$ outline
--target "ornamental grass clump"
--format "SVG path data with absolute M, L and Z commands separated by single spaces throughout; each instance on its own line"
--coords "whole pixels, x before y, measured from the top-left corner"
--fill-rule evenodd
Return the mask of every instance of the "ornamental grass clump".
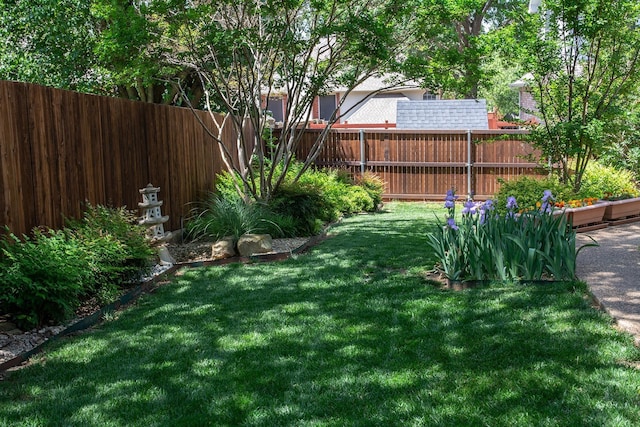
M 517 201 L 512 195 L 506 199 L 506 214 L 500 215 L 496 213 L 495 204 L 490 200 L 482 203 L 469 200 L 464 203 L 461 215 L 456 215 L 456 196 L 453 190 L 448 190 L 445 200 L 445 207 L 448 211 L 445 221 L 441 221 L 438 231 L 428 235 L 428 244 L 435 251 L 438 261 L 436 268 L 450 281 L 528 281 L 551 280 L 575 280 L 576 259 L 577 255 L 575 233 L 564 215 L 554 214 L 554 198 L 550 190 L 545 191 L 538 209 L 519 214 Z

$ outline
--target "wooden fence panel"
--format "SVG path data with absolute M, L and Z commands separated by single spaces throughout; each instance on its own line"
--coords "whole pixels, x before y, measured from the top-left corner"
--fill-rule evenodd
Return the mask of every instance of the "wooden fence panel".
M 213 189 L 215 176 L 224 169 L 216 142 L 207 135 L 191 110 L 77 93 L 23 83 L 0 81 L 0 217 L 0 225 L 7 225 L 14 234 L 26 233 L 35 226 L 62 227 L 66 218 L 76 218 L 81 215 L 85 202 L 121 206 L 137 211 L 141 196 L 137 190 L 151 183 L 162 188 L 159 197 L 164 203 L 162 211 L 171 218 L 165 229 L 170 230 L 179 228 L 183 217 L 189 214 L 190 204 Z M 235 133 L 230 125 L 223 133 L 230 146 L 235 146 Z M 205 112 L 197 112 L 203 121 L 213 127 L 213 120 Z
M 0 176 L 3 191 L 0 195 L 0 217 L 4 220 L 0 225 L 12 225 L 18 230 L 25 230 L 36 216 L 35 207 L 28 196 L 34 184 L 34 174 L 33 165 L 31 161 L 31 148 L 29 142 L 29 121 L 24 120 L 28 103 L 25 87 L 18 84 L 9 84 L 12 90 L 0 91 L 0 116 L 4 118 L 0 122 Z
M 524 139 L 525 131 L 478 131 L 471 134 L 472 145 L 468 146 L 469 136 L 466 131 L 433 131 L 365 130 L 363 134 L 359 131 L 341 129 L 330 132 L 324 147 L 316 162 L 316 166 L 345 168 L 354 174 L 359 174 L 363 167 L 381 177 L 386 183 L 384 198 L 389 199 L 440 200 L 448 189 L 454 188 L 461 195 L 472 194 L 479 199 L 489 198 L 499 190 L 498 178 L 510 179 L 522 175 L 538 175 L 537 162 L 539 155 Z M 297 156 L 302 159 L 309 153 L 308 149 L 318 135 L 319 130 L 306 130 Z M 364 143 L 364 165 L 360 147 Z M 468 175 L 469 168 L 471 164 L 471 180 Z
M 216 175 L 224 169 L 219 147 L 203 128 L 190 110 L 186 109 L 76 93 L 22 83 L 0 81 L 0 225 L 6 225 L 16 234 L 25 233 L 35 226 L 62 227 L 65 217 L 80 217 L 84 202 L 126 207 L 135 211 L 141 199 L 138 189 L 150 183 L 161 188 L 160 199 L 164 201 L 163 213 L 171 218 L 165 229 L 171 230 L 179 228 L 184 217 L 188 216 L 193 201 L 201 199 L 214 189 Z M 472 172 L 471 187 L 467 176 L 469 159 L 466 132 L 436 131 L 365 130 L 363 134 L 356 130 L 332 130 L 315 164 L 319 166 L 342 167 L 357 175 L 363 168 L 378 175 L 386 182 L 385 197 L 389 199 L 439 199 L 451 187 L 461 195 L 472 191 L 478 198 L 491 196 L 499 187 L 497 177 L 511 178 L 522 174 L 537 175 L 536 162 L 526 158 L 527 154 L 538 155 L 522 139 L 523 132 L 474 131 L 471 155 Z M 305 130 L 296 156 L 305 159 L 320 130 Z M 223 129 L 224 138 L 237 163 L 235 133 L 230 125 Z M 213 120 L 207 113 L 197 112 L 201 120 L 215 131 Z

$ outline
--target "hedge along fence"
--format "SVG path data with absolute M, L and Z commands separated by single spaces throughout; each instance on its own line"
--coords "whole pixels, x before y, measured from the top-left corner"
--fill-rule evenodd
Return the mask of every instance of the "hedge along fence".
M 181 218 L 188 215 L 190 204 L 214 188 L 215 175 L 224 169 L 217 144 L 205 132 L 189 109 L 83 94 L 24 83 L 0 81 L 0 223 L 16 234 L 26 233 L 35 226 L 62 227 L 65 218 L 79 218 L 85 203 L 124 206 L 137 211 L 141 197 L 138 191 L 149 183 L 162 188 L 158 198 L 164 201 L 162 213 L 171 217 L 164 229 L 175 230 L 181 226 Z M 234 145 L 235 135 L 230 126 L 223 139 Z M 198 112 L 205 124 L 214 125 L 206 112 Z
M 443 131 L 393 130 L 370 129 L 366 130 L 336 130 L 331 131 L 323 148 L 316 161 L 316 166 L 345 168 L 355 175 L 367 171 L 373 172 L 386 182 L 384 199 L 441 200 L 449 189 L 454 188 L 459 195 L 473 194 L 477 199 L 490 198 L 499 188 L 498 178 L 510 179 L 523 175 L 537 176 L 546 173 L 540 170 L 538 160 L 541 156 L 526 140 L 527 131 L 517 130 Z M 319 130 L 307 129 L 296 155 L 300 158 L 305 158 Z

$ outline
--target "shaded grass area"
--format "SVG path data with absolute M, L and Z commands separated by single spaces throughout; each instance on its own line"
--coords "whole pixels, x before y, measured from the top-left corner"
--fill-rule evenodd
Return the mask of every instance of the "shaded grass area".
M 445 291 L 423 280 L 421 273 L 434 264 L 426 249 L 425 233 L 435 225 L 432 212 L 420 204 L 391 204 L 384 213 L 350 217 L 333 228 L 331 237 L 305 255 L 280 263 L 216 267 L 189 271 L 92 332 L 54 343 L 35 363 L 0 383 L 0 425 L 81 425 L 85 426 L 156 425 L 274 426 L 469 425 L 637 425 L 640 418 L 640 372 L 627 364 L 640 358 L 629 337 L 614 330 L 608 317 L 590 308 L 583 283 L 531 286 L 501 284 L 459 292 Z

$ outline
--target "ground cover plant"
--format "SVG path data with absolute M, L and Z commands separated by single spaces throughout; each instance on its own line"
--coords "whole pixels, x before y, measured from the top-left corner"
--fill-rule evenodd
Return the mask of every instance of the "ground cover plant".
M 640 417 L 640 370 L 633 368 L 640 356 L 630 337 L 615 330 L 606 314 L 592 309 L 581 282 L 537 286 L 500 283 L 459 292 L 445 290 L 423 276 L 437 261 L 427 246 L 427 233 L 438 227 L 433 215 L 446 213 L 437 205 L 392 203 L 379 213 L 348 217 L 331 229 L 329 238 L 306 254 L 278 263 L 225 266 L 186 270 L 126 311 L 113 314 L 108 322 L 88 333 L 53 343 L 33 364 L 0 382 L 0 425 L 133 426 L 164 425 L 268 426 L 473 425 L 602 425 L 633 426 Z

